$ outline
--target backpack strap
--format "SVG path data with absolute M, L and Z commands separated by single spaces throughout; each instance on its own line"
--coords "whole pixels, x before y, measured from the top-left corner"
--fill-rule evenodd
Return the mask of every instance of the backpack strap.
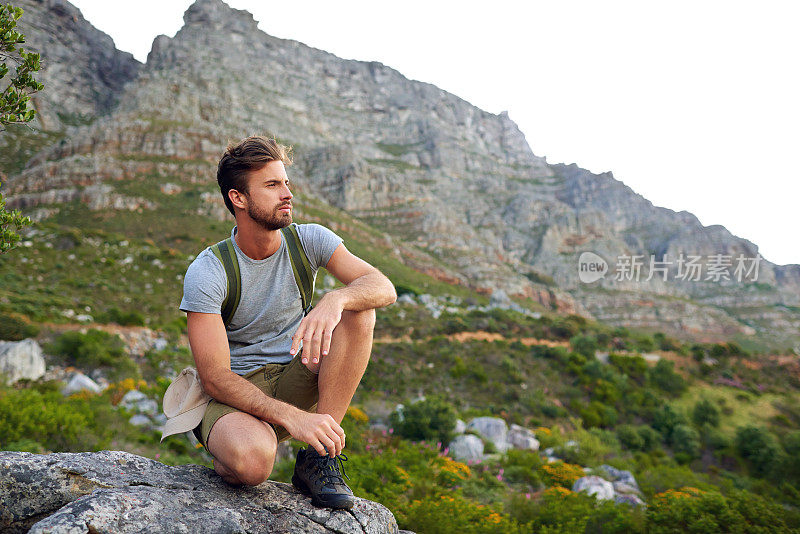
M 210 247 L 215 256 L 222 262 L 227 278 L 227 295 L 221 306 L 221 314 L 225 327 L 229 325 L 240 302 L 241 296 L 241 278 L 238 261 L 232 241 L 231 237 Z
M 307 256 L 303 248 L 297 229 L 296 223 L 293 223 L 287 227 L 282 228 L 281 231 L 286 241 L 289 252 L 292 268 L 297 286 L 300 291 L 304 315 L 306 315 L 311 311 L 314 292 L 315 276 Z

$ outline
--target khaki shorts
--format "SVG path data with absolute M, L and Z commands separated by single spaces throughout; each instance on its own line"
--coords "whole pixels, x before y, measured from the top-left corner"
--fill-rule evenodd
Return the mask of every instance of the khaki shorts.
M 288 363 L 284 364 L 268 364 L 243 376 L 247 380 L 255 385 L 268 396 L 295 406 L 306 411 L 315 411 L 318 400 L 318 375 L 309 370 L 301 361 L 301 352 Z M 209 402 L 201 423 L 192 431 L 198 440 L 207 450 L 207 440 L 214 423 L 224 415 L 242 411 L 213 399 Z M 277 424 L 269 423 L 275 431 L 279 442 L 287 440 L 291 437 L 285 428 Z

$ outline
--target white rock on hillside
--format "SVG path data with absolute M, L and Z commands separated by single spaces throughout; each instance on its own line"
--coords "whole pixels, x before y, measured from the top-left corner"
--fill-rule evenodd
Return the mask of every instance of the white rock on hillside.
M 498 452 L 505 452 L 509 447 L 507 440 L 508 428 L 504 420 L 499 418 L 491 417 L 479 417 L 471 420 L 467 426 L 467 430 L 472 430 L 476 432 L 486 439 L 493 443 Z
M 68 383 L 62 388 L 61 393 L 66 396 L 83 390 L 87 390 L 93 393 L 100 393 L 104 389 L 92 379 L 82 373 L 74 373 Z
M 28 379 L 35 380 L 44 375 L 46 367 L 41 348 L 35 340 L 31 339 L 27 339 L 17 342 L 10 342 L 0 341 L 0 373 L 5 375 L 6 384 L 12 384 L 21 379 Z
M 599 500 L 609 500 L 614 499 L 615 495 L 614 489 L 612 483 L 596 475 L 591 475 L 580 478 L 573 484 L 572 491 L 577 492 L 584 492 L 590 495 L 594 495 Z
M 540 446 L 539 442 L 532 431 L 516 424 L 512 424 L 507 436 L 507 442 L 515 448 L 520 449 L 538 451 Z
M 480 461 L 483 456 L 484 446 L 482 441 L 477 436 L 470 434 L 464 434 L 458 436 L 452 440 L 448 446 L 450 454 L 454 459 L 461 461 Z

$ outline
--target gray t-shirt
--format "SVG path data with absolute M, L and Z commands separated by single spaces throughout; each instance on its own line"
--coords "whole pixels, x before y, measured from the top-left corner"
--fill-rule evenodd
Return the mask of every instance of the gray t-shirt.
M 284 237 L 277 252 L 262 260 L 253 260 L 244 254 L 233 239 L 241 274 L 241 301 L 227 329 L 231 360 L 231 370 L 241 376 L 268 363 L 288 363 L 293 357 L 288 353 L 292 343 L 291 339 L 303 317 L 301 296 L 294 277 L 287 246 Z M 208 247 L 188 267 L 184 281 L 184 294 L 180 306 L 181 311 L 220 313 L 222 303 L 227 295 L 227 281 L 223 265 Z M 325 266 L 336 248 L 342 243 L 342 239 L 330 230 L 318 224 L 299 224 L 297 227 L 301 242 L 315 276 L 318 269 Z M 236 232 L 235 226 L 231 233 L 232 238 Z

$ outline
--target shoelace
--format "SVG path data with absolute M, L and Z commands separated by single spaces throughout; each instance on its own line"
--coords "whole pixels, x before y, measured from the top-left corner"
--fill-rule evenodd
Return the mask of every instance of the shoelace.
M 349 476 L 346 474 L 343 462 L 348 460 L 347 456 L 343 453 L 342 453 L 332 458 L 329 456 L 317 456 L 316 461 L 319 468 L 319 477 L 325 477 L 325 483 L 330 482 L 336 483 L 337 482 L 344 484 L 344 480 L 342 479 L 342 475 L 349 480 Z M 342 470 L 340 475 L 339 468 Z

